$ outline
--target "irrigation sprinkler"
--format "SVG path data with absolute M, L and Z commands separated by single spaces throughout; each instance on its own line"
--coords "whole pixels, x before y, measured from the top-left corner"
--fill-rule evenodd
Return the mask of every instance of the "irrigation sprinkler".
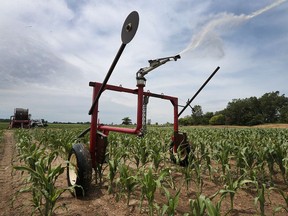
M 140 137 L 144 136 L 146 131 L 146 121 L 147 107 L 150 97 L 157 98 L 170 101 L 173 107 L 174 119 L 172 140 L 169 146 L 171 160 L 176 163 L 177 162 L 182 166 L 186 166 L 188 162 L 188 156 L 191 150 L 187 138 L 187 134 L 179 132 L 178 119 L 182 112 L 190 105 L 192 101 L 209 81 L 213 77 L 209 77 L 193 98 L 188 101 L 186 105 L 178 115 L 178 98 L 173 96 L 153 93 L 148 91 L 144 91 L 147 79 L 144 77 L 153 70 L 170 61 L 176 61 L 182 57 L 178 53 L 178 55 L 155 59 L 148 61 L 149 66 L 141 68 L 136 72 L 136 89 L 126 88 L 118 86 L 107 84 L 112 73 L 127 44 L 133 39 L 138 28 L 139 20 L 139 16 L 137 12 L 133 10 L 127 17 L 123 25 L 121 37 L 122 39 L 122 43 L 109 69 L 103 82 L 90 82 L 89 86 L 93 88 L 92 105 L 89 111 L 91 118 L 91 126 L 79 135 L 80 138 L 90 131 L 89 150 L 88 150 L 83 143 L 77 143 L 73 145 L 68 158 L 67 178 L 69 186 L 78 185 L 75 189 L 76 195 L 79 197 L 84 196 L 89 189 L 92 177 L 92 169 L 96 170 L 98 165 L 104 163 L 109 134 L 111 131 L 116 132 L 136 135 Z M 116 127 L 100 124 L 98 117 L 98 104 L 101 94 L 105 91 L 113 91 L 137 95 L 137 120 L 135 128 L 130 128 Z M 219 66 L 214 73 L 213 75 L 219 70 Z

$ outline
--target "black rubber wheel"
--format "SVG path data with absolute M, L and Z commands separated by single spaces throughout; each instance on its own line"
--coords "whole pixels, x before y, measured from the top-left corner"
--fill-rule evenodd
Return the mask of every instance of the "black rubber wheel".
M 89 189 L 91 183 L 92 177 L 92 169 L 91 156 L 89 150 L 83 145 L 85 144 L 76 143 L 78 144 L 74 144 L 69 154 L 68 161 L 69 162 L 67 166 L 67 174 L 68 186 L 75 186 L 73 195 L 77 197 L 82 197 L 86 195 Z
M 179 148 L 178 146 L 178 149 L 175 148 L 174 143 L 175 142 L 171 142 L 169 150 L 170 152 L 170 158 L 172 161 L 172 162 L 181 166 L 184 167 L 188 166 L 189 162 L 189 153 L 191 152 L 191 148 L 189 144 L 188 143 L 184 144 L 181 144 Z M 177 150 L 180 151 L 178 154 Z

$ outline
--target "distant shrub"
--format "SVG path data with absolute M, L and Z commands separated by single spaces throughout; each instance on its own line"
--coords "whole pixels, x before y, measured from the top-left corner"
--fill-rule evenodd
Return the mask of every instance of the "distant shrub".
M 222 114 L 218 114 L 220 115 L 214 115 L 214 116 L 210 118 L 209 123 L 211 125 L 224 125 L 225 123 L 225 116 Z

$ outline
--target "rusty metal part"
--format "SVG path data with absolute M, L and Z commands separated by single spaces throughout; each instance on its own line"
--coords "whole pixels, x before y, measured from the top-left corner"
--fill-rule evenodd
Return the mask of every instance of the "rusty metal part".
M 99 165 L 100 164 L 104 163 L 106 154 L 106 148 L 108 144 L 108 140 L 107 136 L 99 131 L 97 131 L 96 142 L 97 143 L 96 148 L 95 154 L 97 155 L 95 155 L 96 161 Z

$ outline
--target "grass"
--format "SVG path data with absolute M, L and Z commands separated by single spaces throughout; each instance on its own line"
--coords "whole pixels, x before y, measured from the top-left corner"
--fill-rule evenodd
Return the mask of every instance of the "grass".
M 9 124 L 9 122 L 0 122 L 0 130 L 3 130 L 8 128 Z

